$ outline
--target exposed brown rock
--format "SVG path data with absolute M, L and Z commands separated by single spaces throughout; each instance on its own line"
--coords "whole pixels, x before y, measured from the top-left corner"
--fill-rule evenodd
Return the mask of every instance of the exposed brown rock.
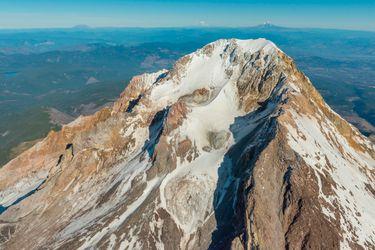
M 188 108 L 187 108 L 185 103 L 183 102 L 177 102 L 176 104 L 172 105 L 172 106 L 169 111 L 165 125 L 165 128 L 163 132 L 166 134 L 168 134 L 173 130 L 182 125 L 183 122 L 188 112 Z
M 194 90 L 192 94 L 186 95 L 181 97 L 180 100 L 181 100 L 188 103 L 197 104 L 202 104 L 208 101 L 210 97 L 210 93 L 211 94 L 209 90 L 205 88 Z

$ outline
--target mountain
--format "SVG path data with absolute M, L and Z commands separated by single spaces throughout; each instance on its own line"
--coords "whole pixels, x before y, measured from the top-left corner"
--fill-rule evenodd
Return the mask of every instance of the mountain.
M 79 118 L 65 126 L 58 132 L 50 132 L 47 137 L 0 169 L 0 247 L 7 249 L 85 249 L 90 248 L 127 249 L 239 249 L 262 248 L 271 249 L 290 248 L 335 249 L 340 248 L 371 249 L 375 247 L 375 171 L 375 147 L 365 136 L 330 109 L 306 76 L 297 69 L 293 61 L 271 42 L 264 39 L 250 40 L 217 40 L 178 60 L 172 69 L 134 77 L 112 107 L 104 108 L 93 115 Z
M 145 29 L 127 28 L 95 28 L 78 31 L 74 29 L 0 30 L 0 135 L 5 134 L 0 141 L 0 168 L 16 156 L 13 152 L 19 152 L 18 148 L 25 148 L 24 145 L 32 146 L 31 142 L 44 138 L 50 130 L 59 130 L 60 126 L 52 123 L 47 109 L 54 108 L 75 118 L 81 105 L 95 105 L 95 110 L 104 104 L 115 100 L 133 76 L 146 72 L 153 72 L 162 68 L 170 68 L 177 59 L 198 49 L 210 42 L 222 38 L 236 37 L 245 39 L 263 37 L 273 41 L 286 53 L 294 59 L 298 66 L 311 80 L 330 106 L 339 114 L 358 128 L 365 135 L 371 138 L 375 138 L 375 38 L 375 32 L 315 29 L 299 29 L 266 25 L 253 27 L 231 28 L 210 27 L 190 28 L 149 28 Z M 101 82 L 94 84 L 86 84 L 91 76 Z

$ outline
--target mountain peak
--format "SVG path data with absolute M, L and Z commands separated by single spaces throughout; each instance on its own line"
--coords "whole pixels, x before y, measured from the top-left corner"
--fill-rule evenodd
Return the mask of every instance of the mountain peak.
M 374 190 L 375 147 L 368 139 L 330 109 L 305 75 L 299 71 L 293 61 L 271 42 L 264 39 L 248 40 L 224 39 L 213 42 L 178 60 L 172 69 L 134 77 L 111 109 L 107 107 L 91 116 L 81 117 L 56 132 L 52 132 L 42 141 L 0 169 L 0 218 L 1 246 L 11 249 L 19 249 L 33 240 L 35 249 L 44 247 L 73 249 L 94 247 L 117 248 L 223 249 L 268 248 L 273 249 L 310 247 L 314 249 L 322 248 L 355 247 L 370 248 L 375 245 L 374 217 L 371 208 L 375 207 Z
M 228 47 L 226 46 L 237 46 L 244 50 L 244 52 L 253 53 L 262 49 L 266 47 L 267 46 L 276 48 L 276 45 L 272 42 L 264 38 L 252 39 L 239 39 L 234 38 L 230 39 L 221 39 L 213 42 L 205 46 L 215 45 Z
M 283 54 L 273 43 L 262 38 L 253 40 L 223 39 L 213 42 L 194 52 L 179 59 L 170 71 L 164 72 L 158 77 L 156 82 L 152 82 L 155 76 L 150 78 L 148 74 L 143 76 L 152 79 L 149 83 L 149 87 L 153 86 L 149 97 L 162 108 L 173 103 L 183 96 L 188 95 L 199 89 L 205 89 L 215 96 L 228 83 L 238 80 L 242 71 L 244 66 L 250 61 L 262 63 L 264 66 L 277 63 L 272 59 L 278 57 L 278 53 Z M 258 55 L 262 57 L 259 61 Z
M 76 25 L 72 27 L 72 29 L 81 30 L 91 29 L 92 28 L 88 25 L 82 24 L 78 25 Z
M 281 26 L 275 25 L 270 22 L 271 21 L 267 21 L 262 24 L 255 26 L 256 27 L 262 29 L 273 29 L 282 28 Z

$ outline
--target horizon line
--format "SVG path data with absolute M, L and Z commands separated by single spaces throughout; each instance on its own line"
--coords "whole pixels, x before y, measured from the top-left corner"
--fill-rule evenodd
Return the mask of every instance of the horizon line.
M 255 28 L 259 27 L 270 28 L 298 29 L 311 29 L 330 30 L 345 31 L 368 32 L 375 32 L 375 29 L 366 29 L 346 28 L 324 27 L 312 27 L 308 26 L 304 27 L 288 26 L 277 25 L 265 22 L 267 23 L 255 25 L 224 26 L 218 25 L 219 26 L 211 25 L 195 25 L 173 26 L 127 26 L 123 25 L 105 26 L 76 25 L 72 26 L 67 26 L 45 27 L 42 26 L 38 27 L 0 27 L 0 31 L 21 31 L 44 30 L 59 30 L 57 29 L 66 30 L 68 29 L 73 30 L 84 30 L 107 29 L 185 29 L 183 28 L 192 29 L 205 29 L 226 28 L 230 29 L 249 28 Z

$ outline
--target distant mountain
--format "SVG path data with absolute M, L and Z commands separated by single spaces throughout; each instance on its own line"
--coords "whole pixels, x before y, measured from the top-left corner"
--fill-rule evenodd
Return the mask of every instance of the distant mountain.
M 268 21 L 266 22 L 265 22 L 262 24 L 254 26 L 253 28 L 264 29 L 288 29 L 286 28 L 281 26 L 275 25 Z
M 361 248 L 370 249 L 375 248 L 375 184 L 375 146 L 356 129 L 331 110 L 306 76 L 296 68 L 294 61 L 266 39 L 248 40 L 230 39 L 213 42 L 194 52 L 179 59 L 171 71 L 163 70 L 134 77 L 114 105 L 103 109 L 91 116 L 81 117 L 56 132 L 52 132 L 43 140 L 0 169 L 0 249 L 88 249 L 92 248 L 115 249 L 315 249 Z
M 72 29 L 84 30 L 85 29 L 90 29 L 91 27 L 87 25 L 75 25 L 77 26 L 73 26 Z

